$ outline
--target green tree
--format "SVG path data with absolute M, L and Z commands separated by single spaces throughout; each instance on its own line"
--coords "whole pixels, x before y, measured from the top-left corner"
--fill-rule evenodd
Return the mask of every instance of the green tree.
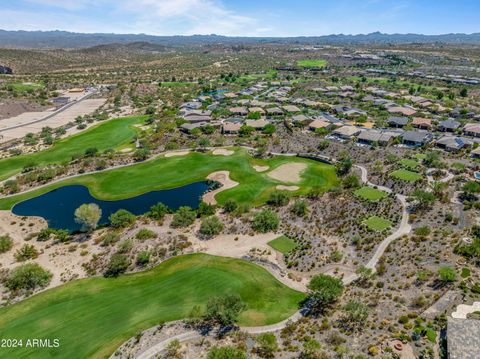
M 252 227 L 255 231 L 259 232 L 264 233 L 277 230 L 279 223 L 279 219 L 277 214 L 270 210 L 266 209 L 259 212 L 255 213 L 253 220 Z
M 426 209 L 430 207 L 435 201 L 436 199 L 435 195 L 431 192 L 425 191 L 420 189 L 416 189 L 411 195 L 411 198 L 416 201 L 417 201 L 417 208 L 422 209 Z
M 171 225 L 171 226 L 175 228 L 182 227 L 186 227 L 191 225 L 195 222 L 196 214 L 194 210 L 187 206 L 181 206 L 175 213 L 172 220 Z
M 246 309 L 246 306 L 239 296 L 236 294 L 225 294 L 227 295 L 213 297 L 208 300 L 206 307 L 206 311 L 204 317 L 209 322 L 223 326 L 228 326 L 233 325 L 236 323 L 241 312 Z
M 339 176 L 343 176 L 347 175 L 350 171 L 353 165 L 351 159 L 347 158 L 340 160 L 336 165 L 336 171 Z
M 276 127 L 272 124 L 267 124 L 263 129 L 263 133 L 267 135 L 271 135 L 276 132 Z
M 341 280 L 337 278 L 324 274 L 320 274 L 313 277 L 308 285 L 309 294 L 312 310 L 316 312 L 322 312 L 328 306 L 336 302 L 338 298 L 342 295 L 344 287 Z
M 35 263 L 26 263 L 15 268 L 11 271 L 5 281 L 6 287 L 13 291 L 22 290 L 33 290 L 39 287 L 44 287 L 48 285 L 53 275 L 48 271 L 44 269 L 39 265 Z
M 252 127 L 246 125 L 242 125 L 239 131 L 239 134 L 244 137 L 246 137 L 250 135 L 251 133 L 255 131 L 256 130 Z
M 197 211 L 197 214 L 200 216 L 210 216 L 214 214 L 215 214 L 215 206 L 209 204 L 202 201 L 199 205 L 199 207 Z
M 102 212 L 100 208 L 97 204 L 92 203 L 90 204 L 83 204 L 75 210 L 75 222 L 81 224 L 81 230 L 88 233 L 93 231 L 97 226 L 100 219 L 102 215 Z
M 247 358 L 245 352 L 242 350 L 233 346 L 226 346 L 222 347 L 213 347 L 209 352 L 207 356 L 207 359 L 245 359 Z
M 360 187 L 360 181 L 357 175 L 352 174 L 350 175 L 349 175 L 344 178 L 342 183 L 344 188 L 349 189 L 355 189 Z
M 218 235 L 223 229 L 223 224 L 217 216 L 212 216 L 204 219 L 201 224 L 199 231 L 202 235 L 209 237 L 212 237 Z
M 129 226 L 136 222 L 136 216 L 130 212 L 124 209 L 120 209 L 114 213 L 109 216 L 110 225 L 115 228 L 121 228 Z
M 169 208 L 165 205 L 163 203 L 159 202 L 151 207 L 150 210 L 147 215 L 151 218 L 157 220 L 162 220 L 166 214 L 170 212 Z
M 467 88 L 463 88 L 459 91 L 461 92 L 459 93 L 461 97 L 466 98 L 468 96 L 468 92 Z
M 456 279 L 456 274 L 455 270 L 451 267 L 445 266 L 438 269 L 438 276 L 440 280 L 441 281 L 445 283 L 451 283 L 455 281 Z
M 136 150 L 133 155 L 134 160 L 139 162 L 142 161 L 146 160 L 149 156 L 150 155 L 150 151 L 146 148 L 140 148 Z

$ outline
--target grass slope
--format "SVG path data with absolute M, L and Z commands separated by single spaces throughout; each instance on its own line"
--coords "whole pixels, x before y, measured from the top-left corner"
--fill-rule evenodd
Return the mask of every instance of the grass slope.
M 290 252 L 297 247 L 297 244 L 291 239 L 284 235 L 281 236 L 269 242 L 268 241 L 268 245 L 275 249 L 283 254 L 289 253 Z
M 114 279 L 94 278 L 78 280 L 44 292 L 12 306 L 0 309 L 0 332 L 4 338 L 60 338 L 60 348 L 43 349 L 33 348 L 0 348 L 1 356 L 7 358 L 102 358 L 112 354 L 121 343 L 138 332 L 162 322 L 185 318 L 195 305 L 204 305 L 210 297 L 227 293 L 237 293 L 247 305 L 247 310 L 241 314 L 240 324 L 250 326 L 265 325 L 278 322 L 293 314 L 304 295 L 290 289 L 279 282 L 263 268 L 245 261 L 199 254 L 175 257 L 149 271 L 122 276 Z
M 354 192 L 355 195 L 365 200 L 367 200 L 371 202 L 376 202 L 388 196 L 389 195 L 385 192 L 368 186 L 364 186 Z
M 292 161 L 305 163 L 309 166 L 302 174 L 302 181 L 297 184 L 301 188 L 292 194 L 305 194 L 313 188 L 318 188 L 326 190 L 335 185 L 337 180 L 334 167 L 311 160 L 293 157 L 277 157 L 259 162 L 249 157 L 245 149 L 236 149 L 232 156 L 217 156 L 207 153 L 194 153 L 184 156 L 166 158 L 162 156 L 153 160 L 122 168 L 81 176 L 56 183 L 31 192 L 7 198 L 0 200 L 0 209 L 10 209 L 15 204 L 26 199 L 35 197 L 56 188 L 67 185 L 78 184 L 87 186 L 94 197 L 104 200 L 115 200 L 128 198 L 154 190 L 173 188 L 203 180 L 212 172 L 224 170 L 229 170 L 231 178 L 241 184 L 231 189 L 220 193 L 215 197 L 219 203 L 223 203 L 228 199 L 233 199 L 241 203 L 257 205 L 265 202 L 270 194 L 280 182 L 273 180 L 264 173 L 258 173 L 252 167 L 252 163 L 260 163 L 267 164 L 272 169 Z
M 32 154 L 21 155 L 0 160 L 0 180 L 3 180 L 22 171 L 25 166 L 33 164 L 37 166 L 41 166 L 60 163 L 71 160 L 73 155 L 83 154 L 87 148 L 94 147 L 101 151 L 120 146 L 127 143 L 133 138 L 137 131 L 133 126 L 145 120 L 146 116 L 137 116 L 111 120 L 103 123 L 89 129 L 79 134 L 69 137 L 57 142 L 49 149 Z

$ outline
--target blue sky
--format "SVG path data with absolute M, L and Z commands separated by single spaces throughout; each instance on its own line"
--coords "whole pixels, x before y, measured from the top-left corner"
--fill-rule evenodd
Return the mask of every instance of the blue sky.
M 290 36 L 367 33 L 377 31 L 388 33 L 408 33 L 438 34 L 454 32 L 463 32 L 467 33 L 480 32 L 480 0 L 296 0 L 2 0 L 2 7 L 0 18 L 0 28 L 10 30 L 63 30 L 79 32 L 143 33 L 161 35 L 217 34 L 239 36 Z

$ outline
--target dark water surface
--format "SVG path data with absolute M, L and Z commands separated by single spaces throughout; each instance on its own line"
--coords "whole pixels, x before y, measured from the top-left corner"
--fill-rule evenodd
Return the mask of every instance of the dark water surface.
M 89 192 L 87 187 L 79 185 L 65 186 L 31 199 L 19 203 L 13 207 L 12 212 L 19 216 L 37 216 L 42 217 L 47 220 L 50 228 L 64 229 L 74 232 L 80 230 L 81 226 L 75 222 L 74 215 L 75 210 L 84 203 L 95 203 L 102 209 L 102 216 L 98 225 L 109 224 L 108 217 L 119 209 L 125 209 L 136 215 L 140 215 L 148 212 L 151 206 L 160 202 L 174 210 L 181 206 L 189 206 L 193 208 L 197 208 L 200 202 L 202 196 L 209 188 L 208 184 L 202 181 L 176 188 L 167 190 L 153 191 L 134 197 L 122 200 L 112 201 L 105 201 L 94 198 Z

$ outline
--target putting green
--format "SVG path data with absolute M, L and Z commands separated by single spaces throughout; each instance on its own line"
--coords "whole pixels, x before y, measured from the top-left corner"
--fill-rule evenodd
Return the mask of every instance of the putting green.
M 364 224 L 368 226 L 368 228 L 375 231 L 379 231 L 379 232 L 387 229 L 391 227 L 393 223 L 389 220 L 381 217 L 375 216 L 373 216 L 368 218 L 368 219 L 364 221 Z
M 354 192 L 355 195 L 363 199 L 367 200 L 371 202 L 376 202 L 388 196 L 389 195 L 385 192 L 368 186 L 364 186 Z
M 0 160 L 0 180 L 6 179 L 22 171 L 25 166 L 41 166 L 69 161 L 76 155 L 83 155 L 86 149 L 95 147 L 100 151 L 104 151 L 111 148 L 115 148 L 130 142 L 139 130 L 133 125 L 141 123 L 148 117 L 144 116 L 136 116 L 111 120 L 100 124 L 81 133 L 56 142 L 53 146 L 46 150 L 31 154 L 22 155 Z
M 268 241 L 268 245 L 283 254 L 286 254 L 290 252 L 297 247 L 297 245 L 293 240 L 288 237 L 284 235 L 281 236 L 269 242 Z
M 393 172 L 389 175 L 395 178 L 413 183 L 422 179 L 422 175 L 418 173 L 403 169 L 401 169 Z
M 116 200 L 128 198 L 155 190 L 174 188 L 198 181 L 205 180 L 207 176 L 213 172 L 225 170 L 230 171 L 230 176 L 234 181 L 239 182 L 238 186 L 217 194 L 216 198 L 219 203 L 223 203 L 229 198 L 243 204 L 257 205 L 265 203 L 270 193 L 275 190 L 275 186 L 282 183 L 269 177 L 267 172 L 259 173 L 253 169 L 252 165 L 260 163 L 247 155 L 247 150 L 237 148 L 232 156 L 215 156 L 210 153 L 193 153 L 183 156 L 166 157 L 160 156 L 155 159 L 130 166 L 64 180 L 33 191 L 0 200 L 0 209 L 10 209 L 18 202 L 35 197 L 59 187 L 76 184 L 85 185 L 94 197 L 104 200 Z M 302 173 L 300 182 L 295 184 L 301 188 L 294 195 L 306 194 L 313 189 L 327 190 L 336 184 L 337 180 L 334 167 L 312 160 L 294 157 L 277 156 L 260 162 L 273 169 L 283 164 L 295 162 L 305 163 L 307 167 Z
M 240 324 L 249 326 L 268 325 L 284 320 L 295 312 L 304 295 L 283 285 L 264 269 L 252 263 L 236 259 L 217 257 L 201 254 L 193 254 L 173 258 L 148 271 L 107 279 L 99 277 L 74 281 L 44 292 L 11 306 L 0 309 L 0 332 L 3 338 L 16 338 L 25 340 L 29 338 L 58 338 L 61 345 L 57 348 L 0 348 L 0 356 L 6 358 L 103 358 L 111 355 L 121 343 L 143 330 L 165 321 L 184 319 L 195 305 L 204 306 L 210 297 L 230 293 L 237 293 L 248 307 L 240 316 Z

